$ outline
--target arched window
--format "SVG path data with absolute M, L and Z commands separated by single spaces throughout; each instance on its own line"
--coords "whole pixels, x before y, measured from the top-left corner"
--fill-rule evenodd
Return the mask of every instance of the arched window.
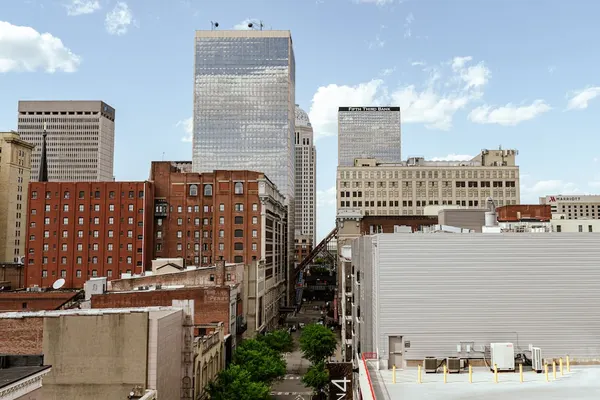
M 213 192 L 211 183 L 204 186 L 204 196 L 212 196 L 212 192 Z
M 192 196 L 197 196 L 198 194 L 198 186 L 194 184 L 191 184 L 189 188 L 189 195 Z
M 244 191 L 243 184 L 242 182 L 236 182 L 234 185 L 234 193 L 237 194 L 243 194 Z

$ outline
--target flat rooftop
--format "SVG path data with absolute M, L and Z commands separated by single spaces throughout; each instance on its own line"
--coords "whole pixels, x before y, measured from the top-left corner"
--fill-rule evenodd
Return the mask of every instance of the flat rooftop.
M 81 315 L 83 316 L 88 315 L 92 316 L 94 315 L 117 314 L 144 312 L 153 312 L 176 311 L 181 310 L 181 308 L 169 306 L 153 306 L 149 307 L 125 308 L 109 308 L 87 309 L 54 310 L 50 311 L 15 312 L 0 313 L 0 319 L 43 317 L 56 317 L 74 315 Z
M 7 387 L 29 377 L 51 368 L 51 366 L 23 366 L 21 367 L 11 367 L 4 369 L 0 369 L 0 389 Z
M 520 383 L 518 371 L 514 373 L 498 373 L 498 384 L 494 383 L 494 375 L 489 369 L 481 367 L 473 368 L 473 383 L 468 382 L 468 371 L 457 374 L 448 374 L 446 384 L 443 383 L 443 373 L 431 374 L 422 373 L 422 384 L 417 383 L 417 368 L 396 371 L 396 384 L 392 383 L 392 370 L 376 370 L 372 362 L 368 362 L 369 370 L 372 380 L 377 400 L 416 399 L 475 400 L 484 399 L 488 400 L 525 399 L 532 400 L 563 399 L 570 399 L 591 400 L 600 398 L 600 366 L 571 366 L 571 372 L 566 372 L 566 365 L 562 377 L 557 364 L 557 377 L 554 381 L 551 365 L 549 369 L 549 382 L 546 382 L 544 373 L 539 374 L 532 371 L 524 371 L 524 382 Z

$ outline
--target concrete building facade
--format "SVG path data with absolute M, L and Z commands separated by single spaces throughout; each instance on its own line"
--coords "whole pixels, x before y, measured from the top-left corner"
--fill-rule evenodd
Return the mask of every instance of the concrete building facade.
M 381 368 L 412 365 L 427 356 L 442 357 L 467 357 L 481 360 L 489 355 L 489 344 L 495 342 L 512 342 L 517 352 L 527 353 L 529 344 L 540 347 L 545 358 L 557 358 L 568 354 L 574 362 L 597 362 L 600 358 L 600 338 L 595 334 L 600 328 L 600 297 L 595 289 L 600 282 L 595 270 L 600 260 L 600 236 L 592 234 L 564 234 L 512 233 L 489 234 L 465 233 L 413 234 L 399 233 L 361 237 L 353 242 L 351 255 L 352 313 L 350 319 L 354 354 L 376 352 Z
M 409 158 L 406 162 L 391 164 L 381 163 L 374 159 L 355 159 L 353 166 L 339 166 L 337 174 L 337 208 L 360 210 L 363 215 L 424 215 L 425 207 L 431 205 L 459 205 L 465 207 L 485 207 L 487 198 L 492 197 L 497 205 L 520 204 L 520 191 L 519 168 L 516 164 L 516 150 L 483 150 L 478 156 L 467 162 L 456 161 L 427 161 L 422 158 Z
M 29 183 L 31 171 L 31 156 L 34 145 L 25 141 L 15 132 L 0 132 L 0 263 L 9 262 L 22 263 L 25 253 L 27 218 L 27 188 Z
M 161 399 L 179 400 L 185 387 L 182 379 L 184 346 L 184 309 L 177 307 L 150 307 L 141 309 L 48 311 L 0 314 L 0 336 L 9 339 L 0 343 L 0 353 L 43 355 L 45 363 L 53 367 L 50 373 L 43 378 L 40 398 L 47 399 L 124 399 L 133 391 L 156 390 Z
M 209 397 L 206 391 L 207 384 L 215 379 L 219 372 L 225 369 L 225 351 L 224 330 L 221 322 L 213 324 L 207 324 L 206 327 L 212 330 L 212 333 L 194 339 L 194 400 L 203 400 Z
M 295 217 L 295 83 L 295 58 L 290 31 L 252 30 L 224 30 L 196 31 L 194 51 L 195 55 L 193 133 L 193 171 L 198 172 L 208 172 L 216 170 L 246 170 L 263 172 L 275 184 L 279 192 L 285 196 L 285 204 L 288 208 L 287 224 L 288 266 L 292 266 L 294 251 Z
M 314 136 L 312 127 L 307 113 L 296 104 L 295 131 L 295 172 L 296 176 L 295 185 L 295 196 L 296 248 L 299 244 L 299 240 L 310 240 L 309 247 L 316 243 L 316 182 L 317 178 L 316 173 L 316 147 L 314 144 Z M 298 262 L 302 260 L 297 259 Z
M 27 229 L 26 286 L 48 287 L 60 277 L 66 280 L 65 288 L 81 288 L 90 277 L 105 276 L 110 280 L 119 277 L 123 273 L 141 273 L 151 266 L 152 254 L 145 250 L 152 239 L 153 208 L 153 186 L 151 182 L 34 182 L 29 185 L 27 216 L 29 222 Z
M 552 217 L 561 219 L 560 218 L 569 220 L 574 219 L 600 219 L 600 195 L 550 195 L 540 198 L 540 204 L 546 205 L 550 205 Z
M 101 101 L 19 101 L 18 110 L 18 130 L 23 140 L 36 146 L 32 154 L 31 181 L 37 181 L 40 167 L 42 136 L 45 129 L 48 135 L 48 168 L 50 181 L 113 181 L 115 122 L 115 109 Z
M 397 163 L 402 161 L 401 154 L 401 114 L 400 107 L 339 107 L 338 112 L 338 166 L 349 167 L 353 166 L 356 159 L 375 159 L 383 163 Z

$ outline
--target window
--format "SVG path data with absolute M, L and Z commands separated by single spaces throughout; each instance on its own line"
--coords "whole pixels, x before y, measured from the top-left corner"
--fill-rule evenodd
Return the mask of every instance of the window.
M 69 222 L 68 217 L 64 217 L 63 220 L 63 225 L 68 225 Z
M 219 243 L 218 247 L 219 251 L 224 251 L 224 243 Z
M 182 218 L 178 218 L 177 221 L 177 225 L 181 226 L 183 222 L 183 219 Z
M 583 225 L 579 225 L 578 228 L 578 232 L 583 232 Z
M 46 212 L 50 212 L 51 209 L 49 204 L 46 204 L 45 206 L 45 210 Z
M 113 258 L 110 256 L 108 256 L 107 259 L 107 264 L 112 264 L 113 262 Z
M 67 230 L 63 230 L 62 235 L 63 238 L 68 238 L 68 232 Z
M 110 251 L 114 250 L 113 249 L 113 244 L 111 243 L 110 242 L 107 246 L 107 250 Z
M 98 259 L 97 256 L 93 256 L 95 257 L 92 257 L 92 264 L 96 264 L 98 263 Z
M 99 238 L 99 231 L 95 230 L 94 232 L 93 230 L 93 237 L 95 238 Z
M 237 243 L 234 243 L 234 250 L 243 250 L 243 243 L 239 242 L 235 242 Z
M 130 199 L 133 199 L 134 197 L 134 191 L 129 191 L 129 192 L 128 194 Z
M 129 217 L 128 220 L 128 224 L 132 225 L 134 223 L 133 218 L 134 217 Z
M 108 222 L 109 226 L 110 225 L 114 224 L 114 219 L 113 217 L 109 217 Z
M 110 238 L 114 237 L 114 231 L 110 230 L 108 232 L 108 237 Z
M 257 230 L 252 230 L 252 237 L 254 238 L 258 237 L 257 232 Z
M 130 212 L 134 211 L 134 206 L 133 204 L 129 204 L 128 207 L 128 211 L 132 211 Z
M 85 197 L 85 192 L 83 191 L 79 191 L 79 199 L 84 199 Z
M 252 219 L 252 224 L 257 224 L 258 222 L 258 218 L 255 216 L 253 216 Z
M 256 243 L 252 243 L 252 250 L 255 251 L 257 250 L 257 245 Z
M 82 212 L 84 211 L 84 205 L 80 204 L 82 205 L 79 205 L 79 211 Z
M 241 182 L 236 182 L 234 185 L 234 194 L 243 194 L 244 190 L 243 183 Z
M 94 207 L 94 211 L 99 212 L 100 210 L 100 206 L 97 204 L 95 204 Z
M 195 218 L 194 220 L 194 224 L 197 226 L 201 225 L 200 224 L 200 218 Z
M 132 264 L 132 257 L 130 256 L 129 255 L 126 259 L 127 264 Z
M 79 243 L 77 245 L 77 251 L 83 251 L 83 244 Z
M 133 231 L 131 230 L 130 229 L 127 233 L 127 237 L 129 238 L 133 238 Z
M 43 251 L 48 251 L 49 249 L 49 244 L 44 244 L 43 247 Z
M 588 225 L 588 232 L 593 232 L 593 226 L 592 225 Z
M 80 265 L 82 264 L 82 257 L 80 256 L 79 255 L 76 259 L 76 263 Z
M 79 217 L 78 219 L 78 223 L 79 225 L 83 225 L 84 224 L 84 220 L 83 217 Z
M 94 243 L 92 247 L 94 251 L 98 251 L 99 247 L 98 243 Z
M 63 211 L 68 212 L 69 210 L 69 206 L 70 205 L 66 204 L 64 205 L 63 206 Z
M 114 212 L 114 204 L 110 204 L 109 207 L 109 211 Z
M 224 223 L 225 225 L 225 217 L 221 216 L 220 218 L 219 216 L 219 224 L 223 225 Z
M 243 256 L 234 256 L 234 262 L 237 263 L 242 263 L 243 261 Z
M 31 211 L 31 215 L 36 215 L 36 209 L 32 209 Z
M 204 185 L 204 196 L 212 196 L 213 191 L 212 189 L 212 185 L 208 184 Z
M 65 265 L 66 263 L 67 265 L 67 257 L 63 256 L 62 258 L 61 256 L 61 264 Z M 63 277 L 64 279 L 64 276 Z
M 214 282 L 215 280 L 215 276 L 214 274 L 210 274 L 210 277 L 209 278 L 211 282 Z
M 98 273 L 97 275 L 97 270 L 93 269 L 95 270 L 92 270 L 92 277 L 97 277 Z
M 194 206 L 194 212 L 197 213 L 199 212 L 199 206 L 195 205 L 197 206 Z
M 50 219 L 51 218 L 48 217 L 44 218 L 44 223 L 45 225 L 49 225 L 50 223 Z
M 94 223 L 95 225 L 99 225 L 100 223 L 99 218 L 97 217 L 94 218 Z
M 182 213 L 183 209 L 182 206 L 178 206 L 177 208 L 177 212 L 180 213 Z
M 83 231 L 79 230 L 81 231 L 78 231 L 78 238 L 83 238 Z
M 44 238 L 49 238 L 50 236 L 49 231 L 44 231 Z
M 109 194 L 109 199 L 114 199 L 115 197 L 115 193 L 114 191 L 110 191 Z
M 240 212 L 244 210 L 243 205 L 242 203 L 238 203 L 236 204 L 235 205 L 235 211 Z
M 67 275 L 67 271 L 65 270 L 61 270 L 61 278 L 66 278 Z
M 42 278 L 47 278 L 47 270 L 42 270 Z
M 37 191 L 32 191 L 32 195 L 31 198 L 33 199 L 37 199 L 38 196 Z
M 258 204 L 256 203 L 254 203 L 252 207 L 253 212 L 254 211 L 258 211 Z
M 64 251 L 67 251 L 67 244 L 62 244 L 61 248 L 63 252 Z
M 229 273 L 227 273 L 226 278 L 227 281 L 231 281 L 231 274 Z
M 68 199 L 70 198 L 70 194 L 69 191 L 65 191 L 64 194 L 64 199 Z
M 197 196 L 198 194 L 198 186 L 194 184 L 191 184 L 189 188 L 189 196 Z
M 220 203 L 219 206 L 219 211 L 221 211 L 221 212 L 225 210 L 225 206 L 224 203 Z
M 243 237 L 243 230 L 239 229 L 236 229 L 234 232 L 234 237 L 238 237 L 239 238 Z
M 108 278 L 112 277 L 112 270 L 108 269 L 110 270 L 107 270 L 107 277 L 110 277 Z
M 236 225 L 243 224 L 243 217 L 241 216 L 235 216 L 234 221 L 234 222 Z
M 81 270 L 76 270 L 76 276 L 77 278 L 81 278 Z
M 209 211 L 209 207 L 208 205 L 204 205 L 203 208 L 204 213 L 208 213 Z
M 182 238 L 182 231 L 177 231 L 177 238 Z
M 203 225 L 208 225 L 209 223 L 209 222 L 208 218 L 204 218 L 203 221 Z

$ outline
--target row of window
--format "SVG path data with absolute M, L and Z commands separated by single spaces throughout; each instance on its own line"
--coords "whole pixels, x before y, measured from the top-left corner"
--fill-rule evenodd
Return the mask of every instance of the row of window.
M 239 225 L 243 224 L 243 216 L 234 216 L 234 224 Z M 225 222 L 225 217 L 222 215 L 219 219 L 219 224 L 224 226 Z M 209 225 L 209 218 L 202 218 L 202 225 Z M 252 224 L 254 225 L 258 224 L 258 217 L 254 216 L 252 218 Z M 199 226 L 200 224 L 200 218 L 194 218 L 194 225 Z M 178 217 L 177 222 L 179 226 L 183 225 L 183 219 Z M 163 226 L 162 219 L 157 219 L 157 226 Z M 188 217 L 188 222 L 192 221 Z
M 63 269 L 60 273 L 61 278 L 67 278 L 67 271 Z M 79 269 L 75 271 L 76 275 L 76 278 L 81 278 L 82 276 L 82 271 Z M 91 276 L 93 277 L 97 277 L 99 272 L 95 269 L 94 268 L 91 272 Z M 106 270 L 106 276 L 110 279 L 113 275 L 112 270 L 108 269 L 110 270 Z M 48 276 L 48 272 L 45 268 L 42 271 L 42 278 L 47 278 Z M 131 270 L 127 269 L 126 273 L 131 274 Z M 88 271 L 88 276 L 90 273 L 90 271 Z
M 95 238 L 99 238 L 99 230 L 89 231 L 90 236 L 91 234 Z M 69 238 L 69 231 L 63 229 L 62 234 L 62 238 Z M 84 231 L 80 230 L 76 233 L 78 238 L 84 238 Z M 114 231 L 110 229 L 107 233 L 107 237 L 112 238 L 114 237 Z M 127 230 L 127 238 L 133 238 L 134 236 L 132 230 Z M 43 236 L 45 238 L 50 238 L 50 231 L 44 231 Z M 29 241 L 35 241 L 36 238 L 35 235 L 30 235 Z M 143 235 L 139 234 L 141 235 L 136 235 L 139 240 L 143 239 Z M 56 236 L 56 231 L 54 231 L 52 235 Z M 119 235 L 123 236 L 123 231 L 121 231 Z
M 90 205 L 90 209 L 96 212 L 100 211 L 100 204 L 93 204 L 95 205 Z M 85 212 L 85 206 L 81 203 L 78 207 L 78 212 Z M 44 211 L 47 212 L 51 212 L 51 205 L 46 203 Z M 130 213 L 134 211 L 134 204 L 129 204 L 127 208 Z M 115 209 L 115 204 L 109 204 L 109 211 L 114 213 Z M 63 208 L 64 213 L 69 211 L 69 205 L 65 204 Z M 31 215 L 37 215 L 37 209 L 31 209 Z M 143 208 L 140 208 L 138 212 L 143 213 Z M 124 208 L 124 205 L 122 203 L 121 208 Z
M 243 182 L 234 182 L 234 194 L 239 195 L 244 194 L 244 186 Z M 204 188 L 203 190 L 204 196 L 208 197 L 213 195 L 213 184 L 204 184 Z M 194 196 L 192 197 L 198 196 L 198 185 L 192 183 L 189 187 L 189 196 Z
M 90 193 L 90 198 L 100 199 L 101 195 L 100 191 L 96 190 L 96 191 Z M 63 199 L 70 199 L 70 191 L 63 191 Z M 85 199 L 85 191 L 79 191 L 78 199 Z M 128 194 L 129 199 L 135 199 L 135 191 L 129 191 Z M 51 199 L 51 195 L 52 195 L 51 191 L 45 191 L 45 199 Z M 32 191 L 31 196 L 32 199 L 37 199 L 38 195 L 37 191 Z M 115 191 L 109 191 L 109 199 L 115 199 Z M 143 199 L 144 195 L 144 191 L 138 191 L 138 197 Z M 125 192 L 121 192 L 121 197 L 125 197 Z M 55 196 L 58 196 L 58 193 L 55 193 Z
M 81 265 L 83 264 L 83 259 L 81 256 L 77 256 L 76 259 L 76 264 Z M 97 256 L 93 256 L 88 261 L 92 260 L 91 261 L 92 264 L 98 264 L 98 258 Z M 66 266 L 67 262 L 67 257 L 63 256 L 62 258 L 61 256 L 61 264 Z M 112 256 L 108 256 L 106 262 L 108 264 L 113 264 L 113 258 Z M 126 259 L 126 263 L 128 264 L 132 264 L 132 257 L 127 255 Z M 48 257 L 43 256 L 45 257 L 42 257 L 42 264 L 45 264 L 44 265 L 48 264 Z M 30 260 L 30 265 L 33 264 L 33 260 Z M 123 261 L 122 256 L 119 261 Z M 139 264 L 141 265 L 141 261 Z
M 99 251 L 99 246 L 98 242 L 93 244 L 89 244 L 87 247 L 95 251 Z M 83 251 L 83 243 L 78 243 L 76 247 L 77 251 Z M 63 243 L 61 246 L 61 251 L 68 251 L 68 245 Z M 113 251 L 114 247 L 112 243 L 107 244 L 107 251 Z M 45 243 L 43 246 L 43 251 L 45 252 L 49 251 L 49 244 Z M 129 243 L 127 245 L 127 251 L 133 251 L 133 244 Z M 29 252 L 30 254 L 34 253 L 34 249 L 30 247 Z M 138 247 L 137 252 L 140 253 L 142 252 L 142 249 Z M 123 244 L 121 244 L 121 248 L 123 248 Z M 56 245 L 53 246 L 56 248 Z
M 95 225 L 100 225 L 100 218 L 96 217 L 90 219 L 90 223 L 93 223 Z M 44 220 L 44 225 L 51 225 L 51 219 L 47 216 Z M 69 225 L 69 217 L 63 217 L 63 225 Z M 108 225 L 114 225 L 114 217 L 108 217 Z M 79 216 L 78 221 L 78 225 L 84 225 L 84 218 Z M 134 218 L 129 216 L 128 221 L 129 226 L 134 224 Z M 36 222 L 31 222 L 30 224 L 31 228 L 36 226 Z M 137 226 L 143 226 L 143 221 L 139 221 Z M 121 222 L 124 222 L 124 218 L 121 218 Z
M 234 232 L 234 237 L 239 238 L 244 238 L 244 231 L 241 229 L 235 229 Z M 218 230 L 218 238 L 225 238 L 225 230 Z M 163 239 L 163 231 L 157 231 L 156 234 L 157 239 Z M 258 235 L 258 231 L 254 229 L 252 232 L 252 237 L 257 239 Z M 183 238 L 183 231 L 176 231 L 177 238 Z M 210 236 L 209 231 L 203 231 L 203 238 L 207 238 Z M 194 235 L 195 239 L 200 237 L 200 232 L 195 230 Z M 190 231 L 188 231 L 188 238 L 190 235 Z

